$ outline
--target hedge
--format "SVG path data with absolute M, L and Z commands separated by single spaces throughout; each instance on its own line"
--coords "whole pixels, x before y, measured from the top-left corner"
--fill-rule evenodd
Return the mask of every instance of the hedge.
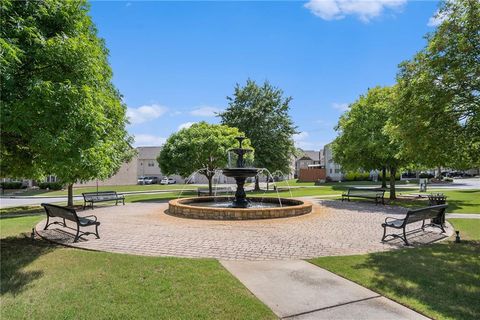
M 0 185 L 2 189 L 22 189 L 27 187 L 28 186 L 24 186 L 22 182 L 1 182 Z
M 63 188 L 63 184 L 60 182 L 41 182 L 43 183 L 39 183 L 39 185 L 38 185 L 40 189 L 59 190 L 62 190 Z

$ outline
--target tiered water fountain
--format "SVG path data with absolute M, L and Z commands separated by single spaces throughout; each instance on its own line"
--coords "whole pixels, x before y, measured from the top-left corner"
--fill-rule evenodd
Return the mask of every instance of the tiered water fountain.
M 223 169 L 223 174 L 228 177 L 232 177 L 236 180 L 237 187 L 234 198 L 222 196 L 220 197 L 206 197 L 184 198 L 169 201 L 168 214 L 184 217 L 199 219 L 232 220 L 260 219 L 290 217 L 305 214 L 311 212 L 312 204 L 306 201 L 288 198 L 272 197 L 253 197 L 247 198 L 244 187 L 246 179 L 257 175 L 261 169 L 252 167 L 245 167 L 245 155 L 253 150 L 242 148 L 242 142 L 246 137 L 236 137 L 240 147 L 229 150 L 237 155 L 236 167 Z

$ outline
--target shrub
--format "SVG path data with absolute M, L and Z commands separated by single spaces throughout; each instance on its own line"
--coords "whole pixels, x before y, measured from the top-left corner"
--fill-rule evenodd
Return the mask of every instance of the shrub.
M 62 190 L 63 188 L 63 184 L 60 182 L 42 182 L 38 185 L 40 189 L 58 190 Z
M 434 175 L 432 174 L 424 173 L 420 173 L 419 178 L 425 178 L 429 179 L 434 177 Z
M 329 176 L 327 176 L 325 180 L 327 182 L 331 182 L 334 180 Z
M 370 174 L 367 172 L 362 173 L 360 172 L 347 172 L 344 176 L 344 180 L 347 181 L 363 181 L 370 180 Z
M 453 179 L 451 178 L 446 177 L 442 179 L 444 180 L 442 181 L 447 182 L 453 182 Z
M 19 189 L 26 188 L 26 186 L 23 186 L 23 184 L 24 183 L 15 181 L 16 182 L 1 182 L 0 185 L 2 188 L 3 189 Z

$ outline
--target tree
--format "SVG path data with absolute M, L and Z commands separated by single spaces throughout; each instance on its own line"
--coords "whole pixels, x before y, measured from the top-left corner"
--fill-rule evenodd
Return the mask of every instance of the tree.
M 428 45 L 410 60 L 402 63 L 397 77 L 399 93 L 399 103 L 395 105 L 389 126 L 389 130 L 400 145 L 401 155 L 423 166 L 444 166 L 463 168 L 474 165 L 480 166 L 480 3 L 476 0 L 445 1 L 437 14 L 443 21 L 433 33 L 427 35 Z
M 399 168 L 403 163 L 398 157 L 398 144 L 394 143 L 390 137 L 385 131 L 385 127 L 390 116 L 390 110 L 396 102 L 395 87 L 376 87 L 368 90 L 367 94 L 362 96 L 350 106 L 348 110 L 341 116 L 336 128 L 339 133 L 338 137 L 334 140 L 332 147 L 335 161 L 341 165 L 343 169 L 350 170 L 356 170 L 361 169 L 365 170 L 382 169 L 384 174 L 386 169 L 390 170 L 390 199 L 396 199 L 395 188 L 395 176 Z
M 292 135 L 296 133 L 296 128 L 289 114 L 290 103 L 292 99 L 291 97 L 283 97 L 283 91 L 278 88 L 274 87 L 267 81 L 261 86 L 257 85 L 254 81 L 249 79 L 243 88 L 238 83 L 234 90 L 233 97 L 227 97 L 229 104 L 227 109 L 219 115 L 222 124 L 238 128 L 246 134 L 250 138 L 252 145 L 255 149 L 255 166 L 262 168 L 266 168 L 271 172 L 279 170 L 285 173 L 289 173 L 291 161 L 296 152 Z M 258 191 L 259 187 L 259 182 L 257 176 L 255 187 Z
M 129 159 L 133 154 L 130 144 L 132 140 L 124 127 L 127 122 L 125 105 L 121 101 L 121 96 L 111 82 L 112 72 L 107 61 L 108 53 L 103 40 L 97 37 L 97 32 L 88 14 L 87 1 L 6 1 L 1 2 L 1 48 L 4 53 L 0 61 L 1 81 L 1 136 L 0 149 L 2 160 L 1 167 L 2 175 L 29 178 L 39 178 L 48 174 L 56 175 L 62 182 L 68 184 L 68 205 L 73 205 L 72 185 L 77 181 L 107 178 L 116 172 L 123 162 Z
M 212 195 L 212 179 L 215 174 L 215 170 L 226 167 L 228 163 L 228 150 L 237 147 L 236 137 L 245 135 L 237 129 L 223 125 L 217 125 L 200 122 L 173 134 L 168 138 L 161 151 L 157 159 L 162 172 L 168 175 L 174 174 L 178 174 L 185 177 L 189 176 L 197 170 L 208 178 L 209 190 L 210 195 Z M 243 147 L 252 149 L 250 146 L 250 141 L 247 139 L 243 141 Z

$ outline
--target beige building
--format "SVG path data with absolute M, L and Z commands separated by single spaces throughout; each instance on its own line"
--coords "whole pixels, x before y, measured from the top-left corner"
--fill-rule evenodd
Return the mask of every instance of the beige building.
M 305 150 L 304 149 L 303 154 L 302 154 L 296 159 L 295 164 L 295 178 L 299 176 L 300 169 L 305 169 L 315 167 L 321 167 L 322 153 L 321 151 Z
M 129 163 L 124 163 L 117 173 L 110 178 L 102 181 L 98 180 L 94 180 L 75 184 L 76 187 L 87 186 L 97 186 L 95 185 L 104 186 L 127 185 L 133 185 L 138 183 L 138 178 L 143 177 L 156 177 L 160 180 L 165 177 L 160 168 L 157 159 L 161 150 L 161 146 L 150 146 L 146 147 L 136 147 L 137 153 Z M 201 175 L 196 175 L 194 183 L 206 183 L 207 181 L 205 177 Z M 184 183 L 185 179 L 178 175 L 172 175 L 171 178 L 175 179 L 177 183 Z

